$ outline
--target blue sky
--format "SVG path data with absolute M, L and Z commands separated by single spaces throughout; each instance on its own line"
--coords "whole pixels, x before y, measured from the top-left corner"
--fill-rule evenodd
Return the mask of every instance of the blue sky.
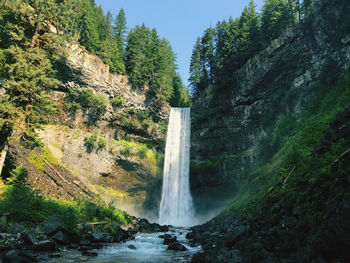
M 109 9 L 115 17 L 122 7 L 125 12 L 129 30 L 135 26 L 143 23 L 150 28 L 156 28 L 160 37 L 164 37 L 168 39 L 174 51 L 177 55 L 178 70 L 185 84 L 188 85 L 189 71 L 189 64 L 193 46 L 198 36 L 202 35 L 203 31 L 210 26 L 214 27 L 219 20 L 227 19 L 231 16 L 235 18 L 239 17 L 244 8 L 249 2 L 249 0 L 95 0 L 96 4 L 101 6 L 106 13 Z M 262 7 L 264 0 L 255 0 L 256 5 L 258 10 Z

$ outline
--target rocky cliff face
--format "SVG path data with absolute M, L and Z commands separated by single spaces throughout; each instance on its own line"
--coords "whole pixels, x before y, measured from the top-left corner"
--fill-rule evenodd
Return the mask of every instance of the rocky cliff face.
M 52 117 L 51 124 L 46 126 L 39 133 L 44 146 L 34 151 L 24 151 L 18 142 L 10 140 L 10 158 L 15 165 L 23 164 L 30 168 L 29 180 L 33 187 L 41 190 L 45 193 L 56 197 L 71 198 L 82 196 L 98 196 L 107 202 L 134 215 L 153 217 L 157 216 L 158 204 L 160 197 L 162 174 L 162 158 L 165 142 L 165 130 L 170 107 L 147 95 L 147 86 L 143 90 L 135 89 L 129 84 L 127 76 L 114 73 L 110 73 L 108 65 L 104 64 L 101 59 L 87 51 L 77 44 L 67 46 L 67 59 L 61 64 L 60 76 L 62 83 L 60 90 L 52 92 L 51 99 L 57 104 L 57 114 Z M 81 92 L 87 91 L 103 100 L 106 107 L 98 118 L 90 119 L 89 112 L 93 107 L 81 107 L 73 112 L 66 106 L 71 102 L 72 92 Z M 53 170 L 59 171 L 59 176 Z M 117 105 L 112 105 L 115 100 Z
M 276 130 L 289 115 L 298 120 L 298 115 L 307 104 L 312 93 L 310 85 L 320 73 L 327 59 L 332 58 L 338 62 L 343 68 L 350 65 L 350 26 L 349 21 L 346 17 L 350 7 L 333 1 L 316 1 L 314 7 L 314 17 L 309 21 L 303 21 L 293 28 L 289 28 L 278 38 L 271 42 L 267 48 L 251 59 L 239 70 L 239 76 L 238 88 L 223 94 L 219 91 L 209 90 L 198 99 L 193 107 L 192 163 L 191 176 L 192 189 L 199 200 L 209 195 L 211 199 L 224 191 L 230 196 L 239 190 L 236 184 L 237 180 L 246 179 L 249 175 L 259 153 L 259 148 L 263 142 L 267 130 Z

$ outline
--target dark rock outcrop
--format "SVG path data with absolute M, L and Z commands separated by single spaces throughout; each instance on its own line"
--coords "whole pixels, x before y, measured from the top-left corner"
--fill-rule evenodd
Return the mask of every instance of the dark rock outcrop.
M 185 246 L 178 242 L 176 242 L 169 244 L 168 249 L 168 250 L 179 251 L 187 251 L 187 248 Z

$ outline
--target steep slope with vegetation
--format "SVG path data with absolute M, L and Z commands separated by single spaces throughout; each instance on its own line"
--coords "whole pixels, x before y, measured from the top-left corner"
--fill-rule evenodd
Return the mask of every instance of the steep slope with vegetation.
M 98 196 L 106 202 L 135 213 L 147 211 L 154 216 L 156 213 L 162 175 L 161 171 L 167 118 L 170 106 L 184 106 L 190 103 L 189 95 L 176 71 L 175 56 L 168 41 L 160 38 L 156 30 L 148 28 L 144 25 L 136 27 L 127 32 L 126 17 L 122 8 L 115 19 L 109 11 L 105 16 L 101 7 L 89 0 L 42 1 L 38 0 L 16 1 L 1 1 L 0 22 L 0 146 L 2 157 L 6 156 L 2 178 L 11 177 L 11 171 L 17 166 L 23 165 L 29 170 L 28 183 L 52 197 L 72 199 L 80 196 L 86 198 Z
M 293 22 L 281 16 L 283 10 L 288 14 L 293 1 L 270 1 L 266 0 L 261 15 L 254 15 L 252 2 L 240 19 L 228 23 L 222 31 L 218 26 L 213 52 L 215 64 L 213 78 L 204 88 L 193 83 L 196 99 L 193 106 L 194 118 L 191 179 L 193 190 L 197 195 L 198 209 L 209 204 L 198 199 L 204 196 L 206 201 L 219 192 L 222 198 L 226 198 L 230 208 L 213 220 L 202 226 L 196 227 L 191 235 L 195 242 L 203 243 L 205 252 L 195 257 L 192 262 L 347 262 L 349 258 L 349 229 L 346 222 L 349 218 L 348 174 L 349 170 L 349 108 L 350 103 L 349 82 L 350 47 L 349 36 L 350 22 L 348 17 L 349 7 L 346 1 L 306 1 L 293 16 Z M 244 54 L 245 46 L 240 46 L 244 30 L 244 23 L 248 11 L 258 22 L 258 31 L 253 18 L 250 23 L 250 32 L 260 32 L 262 45 L 253 51 Z M 231 47 L 233 53 L 220 53 L 220 40 L 230 38 L 222 43 Z M 265 19 L 270 19 L 283 27 L 270 31 Z M 201 62 L 201 74 L 208 71 L 208 64 Z M 223 72 L 226 66 L 231 67 L 227 73 Z M 220 67 L 225 60 L 229 65 Z M 246 37 L 246 44 L 253 44 Z M 227 61 L 227 54 L 233 54 Z M 203 37 L 199 43 L 203 47 Z
M 225 190 L 229 194 L 240 190 L 246 180 L 248 186 L 253 172 L 268 162 L 285 144 L 288 137 L 292 136 L 303 118 L 303 112 L 310 103 L 310 99 L 321 92 L 312 85 L 323 71 L 325 81 L 331 82 L 341 74 L 341 69 L 349 66 L 349 21 L 344 10 L 348 8 L 344 2 L 318 1 L 309 6 L 305 4 L 300 11 L 293 13 L 293 20 L 281 16 L 283 9 L 288 15 L 293 1 L 284 1 L 267 1 L 260 15 L 256 14 L 252 2 L 248 8 L 243 11 L 241 18 L 220 23 L 216 29 L 208 29 L 216 33 L 211 37 L 212 48 L 206 48 L 204 41 L 207 37 L 207 30 L 201 39 L 200 71 L 191 71 L 191 76 L 196 72 L 203 74 L 202 79 L 212 79 L 203 90 L 198 81 L 191 82 L 196 100 L 193 106 L 192 166 L 191 177 L 193 189 L 201 192 L 220 189 L 219 193 Z M 265 32 L 263 18 L 274 3 L 279 3 L 272 12 L 277 17 L 270 17 L 270 23 L 286 24 L 284 28 L 276 28 L 279 37 L 272 40 Z M 259 44 L 246 37 L 242 38 L 244 29 L 255 33 L 256 22 L 258 27 L 258 32 L 262 41 L 261 45 L 249 52 L 238 44 L 243 41 L 251 46 Z M 208 56 L 213 58 L 213 70 L 208 65 L 207 60 Z M 246 20 L 247 12 L 251 14 L 245 27 L 242 23 Z M 192 61 L 195 56 L 198 42 L 195 46 Z M 206 72 L 213 72 L 213 77 L 204 74 Z M 231 51 L 225 51 L 229 47 Z

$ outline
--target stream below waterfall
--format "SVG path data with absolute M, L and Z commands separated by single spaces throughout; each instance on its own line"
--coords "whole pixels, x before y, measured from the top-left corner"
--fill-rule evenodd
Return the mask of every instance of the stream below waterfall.
M 156 263 L 190 262 L 193 255 L 201 251 L 201 247 L 190 247 L 185 236 L 190 230 L 183 228 L 172 228 L 168 233 L 177 237 L 178 241 L 186 247 L 187 251 L 182 252 L 180 251 L 174 251 L 168 250 L 168 246 L 163 244 L 163 239 L 158 237 L 158 236 L 166 233 L 136 234 L 135 239 L 122 243 L 106 244 L 101 250 L 91 250 L 91 252 L 95 252 L 99 255 L 95 257 L 90 257 L 82 256 L 82 252 L 75 250 L 64 250 L 58 254 L 62 257 L 46 260 L 41 262 L 57 263 L 68 262 L 82 262 L 109 263 L 143 263 L 158 262 Z M 135 246 L 136 250 L 128 248 L 131 245 Z

